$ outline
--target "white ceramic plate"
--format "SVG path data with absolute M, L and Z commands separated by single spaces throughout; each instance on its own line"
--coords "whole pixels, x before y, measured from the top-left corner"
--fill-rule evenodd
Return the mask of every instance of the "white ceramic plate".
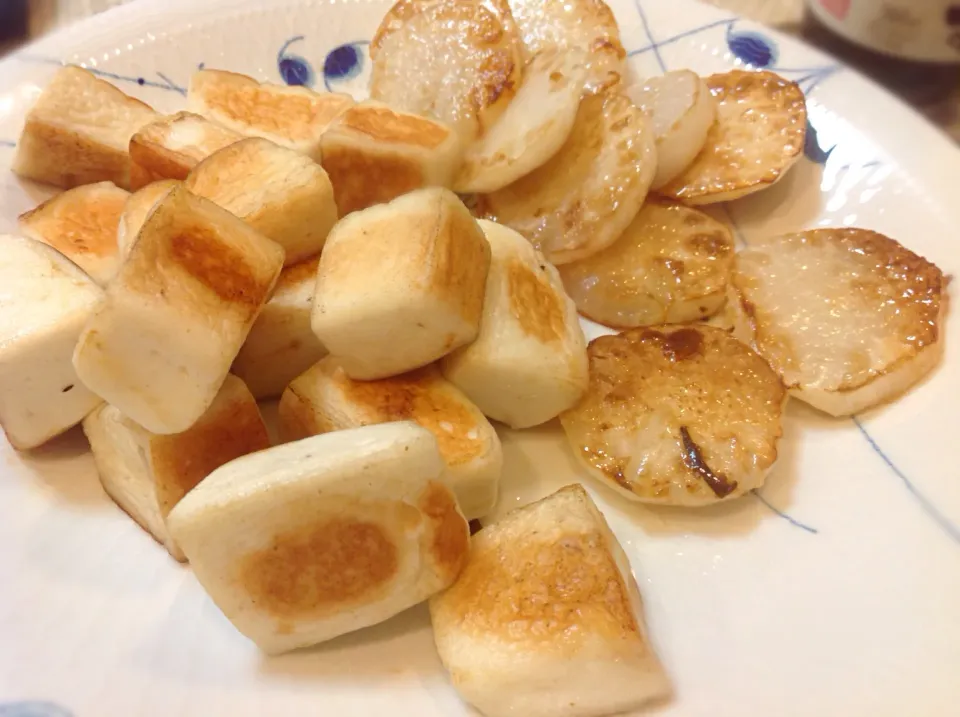
M 953 455 L 958 418 L 957 313 L 949 321 L 947 359 L 934 376 L 898 403 L 852 420 L 833 421 L 791 402 L 779 461 L 761 494 L 698 512 L 629 506 L 603 489 L 592 490 L 630 557 L 643 592 L 654 641 L 675 684 L 675 698 L 655 713 L 688 717 L 855 717 L 955 717 L 960 707 L 960 473 Z M 427 613 L 421 606 L 384 624 L 308 651 L 267 659 L 231 627 L 192 577 L 107 499 L 97 481 L 82 435 L 75 431 L 34 455 L 18 456 L 4 443 L 0 454 L 0 716 L 116 717 L 346 715 L 424 717 L 468 714 L 449 685 L 433 648 Z M 817 52 L 709 7 L 678 0 L 612 1 L 634 69 L 641 75 L 684 66 L 706 73 L 744 64 L 769 67 L 799 81 L 809 95 L 812 135 L 807 158 L 777 187 L 728 208 L 741 240 L 807 226 L 858 225 L 889 233 L 951 274 L 959 270 L 960 152 L 909 108 Z M 275 80 L 305 81 L 362 94 L 366 79 L 365 46 L 387 5 L 377 0 L 142 0 L 66 30 L 0 64 L 0 163 L 7 165 L 26 109 L 61 61 L 81 63 L 162 110 L 180 109 L 189 75 L 201 63 Z M 503 432 L 507 463 L 501 510 L 581 479 L 557 426 L 521 433 Z M 15 231 L 15 217 L 46 195 L 3 171 L 0 175 L 0 231 Z

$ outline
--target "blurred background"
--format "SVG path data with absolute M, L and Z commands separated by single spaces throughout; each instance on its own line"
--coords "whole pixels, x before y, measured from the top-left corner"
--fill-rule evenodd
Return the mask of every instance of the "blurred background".
M 802 38 L 866 73 L 924 113 L 932 121 L 960 143 L 960 1 L 944 0 L 705 0 L 712 4 Z M 7 54 L 30 40 L 114 6 L 139 0 L 0 0 L 0 56 Z M 924 62 L 907 59 L 926 54 Z

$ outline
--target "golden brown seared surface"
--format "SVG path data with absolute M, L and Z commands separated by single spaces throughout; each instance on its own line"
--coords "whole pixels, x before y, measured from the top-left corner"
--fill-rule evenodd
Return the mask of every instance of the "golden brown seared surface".
M 353 212 L 386 202 L 423 186 L 426 181 L 420 163 L 408 157 L 382 153 L 372 154 L 369 149 L 340 144 L 324 147 L 323 164 L 333 186 L 338 212 L 341 217 Z
M 21 229 L 32 237 L 44 242 L 75 261 L 82 255 L 101 257 L 116 255 L 117 249 L 117 228 L 129 193 L 107 182 L 71 189 L 54 197 L 19 217 Z
M 437 482 L 431 482 L 421 497 L 419 507 L 431 524 L 433 537 L 429 551 L 444 582 L 454 579 L 461 571 L 467 560 L 470 544 L 470 536 L 468 523 L 458 510 L 456 501 L 449 487 Z
M 629 330 L 617 336 L 603 336 L 589 343 L 590 387 L 579 405 L 560 416 L 572 448 L 594 476 L 638 501 L 699 506 L 743 493 L 761 485 L 766 473 L 777 457 L 776 445 L 781 433 L 781 414 L 787 392 L 777 376 L 759 355 L 720 329 L 703 325 L 683 327 L 662 326 Z
M 627 587 L 614 559 L 603 526 L 560 508 L 563 503 L 589 501 L 581 486 L 571 486 L 539 502 L 513 512 L 494 525 L 486 527 L 472 538 L 469 558 L 457 582 L 433 603 L 434 623 L 456 624 L 459 630 L 474 636 L 564 653 L 574 651 L 584 640 L 597 638 L 634 640 L 641 634 Z
M 466 464 L 484 454 L 489 448 L 489 441 L 480 424 L 482 416 L 454 386 L 445 380 L 434 365 L 395 377 L 370 381 L 352 380 L 333 358 L 326 358 L 292 382 L 281 401 L 280 418 L 285 438 L 292 440 L 327 432 L 371 424 L 411 420 L 434 434 L 445 462 L 451 467 Z
M 401 376 L 373 381 L 353 381 L 340 369 L 336 369 L 334 376 L 346 400 L 369 407 L 370 413 L 378 418 L 378 422 L 412 420 L 431 431 L 438 440 L 441 454 L 450 466 L 468 462 L 484 452 L 486 439 L 478 436 L 479 427 L 476 418 L 468 408 L 465 398 L 444 379 L 434 365 Z
M 219 310 L 230 308 L 246 320 L 256 313 L 272 290 L 282 262 L 282 251 L 278 246 L 255 233 L 234 216 L 206 200 L 195 196 L 182 187 L 175 187 L 160 200 L 140 230 L 138 239 L 121 275 L 124 286 L 154 297 L 164 298 L 167 291 L 175 290 L 194 303 L 206 302 Z M 191 277 L 203 291 L 180 285 L 184 277 Z
M 559 267 L 566 289 L 582 314 L 600 323 L 615 327 L 625 328 L 663 323 L 684 323 L 712 315 L 723 305 L 734 256 L 734 242 L 729 228 L 702 212 L 667 200 L 649 199 L 621 237 L 609 247 L 586 259 Z
M 347 110 L 338 121 L 338 126 L 361 133 L 379 142 L 395 142 L 419 146 L 429 149 L 435 148 L 447 141 L 451 131 L 444 126 L 428 119 L 409 114 L 396 112 L 390 108 L 365 105 L 358 105 Z
M 134 190 L 160 179 L 184 180 L 193 167 L 209 155 L 242 139 L 242 135 L 192 113 L 180 112 L 142 127 L 131 139 L 129 150 L 132 163 L 131 174 L 131 185 Z
M 862 229 L 844 228 L 815 230 L 756 242 L 737 256 L 732 277 L 733 295 L 747 321 L 758 351 L 779 372 L 788 387 L 841 392 L 855 390 L 896 369 L 939 340 L 945 288 L 941 269 L 884 235 Z
M 770 72 L 750 72 L 735 70 L 707 77 L 707 83 L 717 103 L 717 119 L 708 134 L 704 148 L 688 168 L 659 191 L 663 195 L 691 204 L 723 201 L 756 191 L 777 182 L 802 154 L 805 139 L 807 114 L 804 95 L 798 85 Z
M 237 574 L 241 588 L 251 595 L 259 609 L 272 613 L 282 622 L 321 616 L 373 601 L 386 592 L 398 569 L 399 563 L 398 547 L 382 524 L 349 517 L 331 517 L 318 524 L 312 524 L 276 535 L 270 546 L 242 558 Z
M 493 3 L 480 0 L 400 0 L 385 16 L 372 42 L 373 74 L 371 80 L 371 96 L 394 108 L 431 117 L 452 126 L 466 143 L 475 139 L 493 124 L 506 107 L 520 83 L 522 67 L 521 45 L 509 8 L 504 2 Z
M 303 88 L 289 88 L 259 83 L 246 75 L 218 70 L 203 70 L 195 74 L 191 86 L 191 95 L 195 94 L 203 103 L 208 112 L 230 123 L 246 126 L 255 132 L 263 132 L 297 141 L 315 139 L 335 118 L 354 103 L 347 95 L 331 93 L 316 93 Z
M 429 252 L 434 260 L 431 273 L 426 281 L 439 300 L 460 306 L 461 316 L 466 323 L 478 325 L 483 309 L 484 291 L 466 291 L 468 287 L 484 286 L 490 265 L 491 257 L 490 247 L 481 228 L 459 200 L 453 200 L 451 195 L 444 193 L 439 198 L 439 227 L 431 242 L 424 242 L 420 245 L 425 253 Z
M 510 300 L 511 312 L 524 332 L 544 342 L 561 341 L 566 334 L 565 312 L 556 293 L 545 277 L 517 257 L 508 261 L 505 273 Z
M 157 480 L 157 496 L 162 516 L 166 516 L 181 498 L 217 468 L 238 457 L 271 447 L 269 437 L 255 400 L 241 380 L 229 375 L 215 401 L 202 418 L 184 433 L 162 436 L 154 436 L 150 443 L 150 459 L 153 473 Z
M 611 9 L 603 0 L 511 0 L 510 4 L 528 56 L 553 48 L 576 49 L 587 53 L 587 88 L 594 92 L 609 88 L 620 82 L 624 69 L 625 50 L 622 45 L 618 25 Z

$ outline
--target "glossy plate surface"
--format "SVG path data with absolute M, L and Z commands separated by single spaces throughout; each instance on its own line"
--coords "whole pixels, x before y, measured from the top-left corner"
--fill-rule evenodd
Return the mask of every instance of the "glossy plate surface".
M 830 420 L 795 402 L 789 406 L 780 460 L 762 492 L 709 510 L 687 511 L 639 507 L 587 482 L 626 549 L 643 592 L 651 632 L 675 685 L 675 699 L 652 713 L 681 717 L 953 717 L 960 706 L 960 477 L 955 458 L 960 411 L 957 315 L 949 318 L 947 358 L 935 375 L 896 404 L 849 420 Z M 83 437 L 76 430 L 35 454 L 20 457 L 4 443 L 0 449 L 0 716 L 75 715 L 79 717 L 325 715 L 451 716 L 469 714 L 449 685 L 433 648 L 427 612 L 422 606 L 383 624 L 309 651 L 265 658 L 225 620 L 192 577 L 107 499 L 99 485 Z M 783 182 L 766 192 L 726 208 L 740 241 L 806 227 L 856 225 L 887 233 L 937 263 L 947 275 L 959 272 L 960 151 L 907 107 L 818 52 L 710 7 L 682 0 L 614 0 L 624 42 L 638 76 L 686 66 L 704 74 L 742 65 L 772 69 L 798 81 L 808 95 L 811 126 L 805 157 Z M 388 4 L 377 0 L 140 0 L 53 36 L 0 63 L 0 165 L 9 165 L 25 111 L 60 62 L 81 62 L 162 111 L 179 109 L 191 72 L 201 65 L 362 94 L 370 69 L 365 47 Z M 555 424 L 525 433 L 502 432 L 507 465 L 500 511 L 583 478 Z M 0 232 L 14 232 L 17 217 L 48 194 L 0 171 Z

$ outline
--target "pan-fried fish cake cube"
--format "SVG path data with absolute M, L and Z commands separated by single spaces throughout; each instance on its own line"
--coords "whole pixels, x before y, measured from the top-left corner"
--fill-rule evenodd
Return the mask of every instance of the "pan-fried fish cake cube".
M 482 219 L 480 225 L 490 245 L 492 258 L 486 288 L 480 332 L 475 341 L 445 357 L 441 363 L 444 375 L 470 398 L 485 415 L 515 428 L 531 427 L 555 418 L 560 412 L 574 406 L 588 386 L 588 372 L 585 339 L 572 301 L 565 295 L 558 272 L 522 236 L 510 229 Z
M 281 145 L 304 153 L 319 161 L 320 155 L 320 137 L 337 116 L 355 103 L 349 95 L 326 92 L 319 93 L 302 86 L 283 86 L 259 82 L 245 75 L 221 70 L 205 69 L 194 73 L 189 84 L 187 104 L 189 110 L 243 135 L 261 137 Z
M 642 112 L 623 94 L 606 93 L 586 97 L 582 100 L 572 132 L 558 152 L 547 162 L 515 183 L 481 198 L 480 206 L 486 217 L 517 231 L 539 248 L 552 263 L 558 265 L 582 259 L 609 246 L 622 234 L 644 202 L 656 169 L 655 139 Z
M 433 433 L 447 466 L 446 479 L 456 495 L 460 509 L 468 520 L 483 517 L 495 507 L 503 459 L 499 437 L 480 411 L 462 392 L 443 378 L 434 365 L 401 376 L 375 381 L 355 381 L 350 379 L 334 359 L 328 358 L 321 361 L 293 381 L 284 393 L 279 406 L 280 433 L 283 440 L 294 440 L 316 434 L 393 421 L 412 420 Z
M 157 114 L 147 105 L 127 95 L 109 83 L 76 66 L 66 66 L 58 71 L 28 113 L 12 168 L 20 176 L 66 188 L 109 180 L 121 188 L 129 188 L 131 165 L 129 150 L 130 137 L 142 127 L 157 118 Z
M 370 47 L 373 66 L 370 91 L 371 97 L 397 109 L 430 117 L 453 127 L 465 146 L 484 134 L 506 109 L 521 81 L 523 64 L 521 45 L 509 8 L 503 0 L 399 0 L 383 19 Z
M 538 502 L 513 511 L 472 537 L 470 556 L 460 578 L 451 588 L 431 599 L 430 606 L 434 635 L 440 657 L 460 695 L 487 717 L 596 717 L 633 710 L 652 700 L 669 694 L 669 682 L 647 636 L 641 597 L 628 560 L 599 510 L 581 486 L 571 485 Z
M 150 213 L 125 263 L 107 289 L 106 299 L 87 322 L 74 355 L 74 366 L 85 385 L 151 432 L 165 435 L 185 431 L 204 413 L 213 401 L 262 306 L 267 302 L 282 267 L 283 250 L 223 209 L 178 187 L 170 191 Z
M 153 434 L 122 414 L 116 407 L 104 404 L 84 419 L 83 428 L 92 448 L 100 479 L 106 493 L 136 522 L 181 562 L 187 559 L 170 535 L 166 525 L 166 517 L 179 500 L 215 469 L 240 456 L 270 447 L 269 437 L 255 400 L 239 378 L 228 376 L 210 407 L 196 423 L 184 432 L 165 436 Z
M 106 285 L 116 272 L 122 260 L 118 247 L 117 236 L 121 216 L 130 193 L 109 182 L 100 182 L 65 191 L 19 217 L 20 230 L 26 236 L 51 246 L 78 265 L 100 285 Z
M 199 162 L 215 152 L 243 138 L 241 134 L 210 121 L 199 115 L 187 112 L 181 112 L 163 118 L 142 127 L 130 140 L 131 172 L 131 188 L 136 190 L 152 182 L 164 179 L 183 180 Z
M 559 417 L 574 452 L 591 476 L 631 499 L 643 502 L 697 507 L 736 497 L 761 486 L 776 457 L 786 390 L 776 374 L 758 354 L 722 330 L 701 324 L 682 327 L 666 326 L 632 329 L 616 336 L 603 336 L 590 342 L 590 387 L 579 405 Z
M 944 346 L 943 319 L 946 306 L 945 284 L 940 268 L 885 236 L 865 229 L 843 228 L 815 230 L 753 242 L 736 257 L 731 283 L 731 304 L 736 316 L 737 335 L 750 342 L 780 375 L 792 395 L 828 413 L 839 416 L 850 415 L 892 399 L 929 373 L 939 361 Z
M 533 54 L 552 48 L 587 52 L 587 68 L 586 89 L 590 92 L 598 92 L 613 87 L 620 82 L 626 70 L 625 61 L 626 53 L 622 45 L 617 21 L 610 7 L 602 0 L 509 0 L 527 54 Z
M 459 138 L 451 129 L 442 123 L 412 114 L 395 110 L 377 102 L 369 101 L 355 105 L 342 114 L 324 134 L 321 140 L 322 164 L 331 179 L 340 216 L 377 204 L 387 202 L 403 194 L 427 186 L 450 187 L 461 157 Z
M 735 70 L 707 77 L 706 81 L 717 103 L 717 120 L 711 127 L 701 152 L 683 172 L 657 191 L 661 194 L 694 205 L 729 201 L 764 189 L 779 181 L 802 155 L 805 140 L 807 115 L 804 94 L 797 84 L 770 72 L 750 72 Z
M 255 397 L 259 400 L 279 397 L 293 380 L 326 355 L 327 351 L 311 329 L 311 317 L 319 256 L 282 270 L 272 296 L 263 308 L 233 364 L 232 372 L 243 379 Z
M 666 200 L 652 199 L 647 202 L 621 237 L 608 248 L 583 260 L 561 266 L 559 270 L 567 291 L 574 300 L 580 313 L 597 322 L 614 327 L 625 328 L 666 323 L 686 323 L 713 315 L 723 307 L 734 254 L 734 241 L 729 229 L 703 212 Z
M 0 235 L 0 424 L 10 443 L 20 451 L 34 448 L 80 422 L 102 400 L 80 383 L 71 361 L 73 351 L 85 323 L 102 300 L 103 292 L 86 274 L 50 246 L 30 239 Z
M 193 169 L 183 185 L 193 193 L 210 200 L 240 218 L 263 235 L 279 244 L 285 251 L 285 266 L 294 265 L 320 252 L 330 230 L 337 220 L 337 209 L 330 179 L 322 167 L 307 156 L 262 138 L 247 138 L 228 146 L 205 159 Z
M 121 263 L 128 257 L 143 225 L 150 213 L 162 198 L 181 183 L 176 180 L 167 179 L 150 183 L 129 195 L 123 209 L 117 230 L 116 240 Z
M 391 202 L 350 214 L 336 225 L 320 259 L 312 320 L 313 331 L 352 379 L 370 380 L 398 375 L 426 365 L 475 340 L 480 329 L 487 275 L 490 262 L 490 247 L 476 221 L 452 191 L 430 187 L 399 197 Z
M 312 645 L 386 620 L 449 586 L 459 575 L 469 550 L 469 528 L 442 476 L 444 465 L 432 433 L 408 421 L 371 426 L 317 436 L 242 457 L 216 470 L 180 501 L 167 518 L 172 535 L 186 554 L 199 581 L 235 627 L 269 654 Z

